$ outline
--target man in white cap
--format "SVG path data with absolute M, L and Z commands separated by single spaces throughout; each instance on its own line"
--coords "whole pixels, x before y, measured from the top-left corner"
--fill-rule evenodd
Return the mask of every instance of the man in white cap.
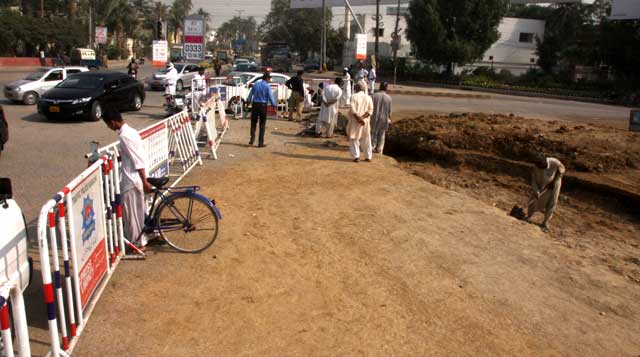
M 178 74 L 177 70 L 173 64 L 174 63 L 168 62 L 166 65 L 166 84 L 165 95 L 171 96 L 175 96 L 176 92 L 176 85 L 178 78 Z
M 349 68 L 345 67 L 343 70 L 343 78 L 342 76 L 343 84 L 343 94 L 341 98 L 341 105 L 345 105 L 346 106 L 350 105 L 350 101 L 352 92 L 352 84 L 351 76 L 349 72 Z
M 541 226 L 543 230 L 547 231 L 549 227 L 549 222 L 552 217 L 557 206 L 562 182 L 562 178 L 565 172 L 565 166 L 557 159 L 540 154 L 534 161 L 535 166 L 533 171 L 531 184 L 533 190 L 528 208 L 527 221 L 531 218 L 535 212 L 543 212 L 545 216 L 544 220 Z

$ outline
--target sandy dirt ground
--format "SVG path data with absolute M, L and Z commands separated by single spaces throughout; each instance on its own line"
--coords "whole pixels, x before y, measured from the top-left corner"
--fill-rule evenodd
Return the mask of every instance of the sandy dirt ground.
M 247 121 L 236 121 L 220 152 L 222 159 L 195 170 L 187 182 L 202 185 L 205 194 L 216 199 L 222 210 L 221 234 L 213 246 L 199 255 L 184 255 L 156 247 L 146 261 L 123 261 L 98 304 L 73 355 L 82 356 L 338 355 L 581 356 L 637 356 L 640 352 L 640 285 L 607 267 L 577 256 L 589 252 L 571 248 L 553 235 L 546 235 L 537 227 L 508 217 L 503 209 L 465 191 L 446 189 L 413 174 L 392 158 L 377 156 L 373 163 L 351 163 L 345 140 L 337 139 L 338 147 L 324 147 L 322 139 L 296 137 L 297 124 L 270 121 L 266 149 L 247 148 Z

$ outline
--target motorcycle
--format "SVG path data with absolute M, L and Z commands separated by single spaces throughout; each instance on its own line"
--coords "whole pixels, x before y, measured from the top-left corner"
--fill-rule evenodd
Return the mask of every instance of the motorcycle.
M 189 113 L 191 110 L 192 93 L 188 92 L 190 93 L 185 94 L 173 95 L 169 94 L 165 94 L 165 103 L 163 106 L 167 117 L 181 112 L 186 109 Z

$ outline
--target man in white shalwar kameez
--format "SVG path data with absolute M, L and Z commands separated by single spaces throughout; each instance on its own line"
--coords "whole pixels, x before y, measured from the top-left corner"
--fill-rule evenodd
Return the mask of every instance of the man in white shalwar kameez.
M 541 226 L 543 230 L 548 230 L 549 225 L 549 221 L 552 217 L 557 206 L 562 182 L 562 178 L 565 172 L 565 166 L 557 159 L 540 155 L 536 160 L 531 182 L 533 191 L 531 197 L 531 201 L 528 207 L 527 219 L 531 218 L 535 212 L 543 212 L 545 216 L 544 220 Z
M 124 226 L 124 236 L 139 248 L 144 248 L 147 243 L 146 236 L 142 234 L 144 226 L 144 221 L 146 210 L 145 193 L 153 192 L 151 186 L 147 181 L 146 171 L 147 155 L 143 142 L 137 131 L 124 122 L 120 113 L 116 110 L 107 110 L 103 115 L 103 119 L 107 126 L 111 129 L 118 132 L 120 141 L 119 148 L 121 164 L 121 192 Z
M 371 138 L 370 117 L 373 111 L 373 103 L 371 97 L 365 92 L 360 84 L 356 84 L 354 88 L 355 93 L 351 99 L 351 109 L 349 113 L 349 121 L 346 129 L 346 133 L 350 141 L 350 152 L 354 162 L 359 162 L 361 149 L 365 154 L 365 161 L 371 161 L 372 157 Z
M 351 76 L 349 72 L 349 69 L 345 67 L 343 70 L 343 94 L 341 100 L 341 105 L 348 106 L 350 105 L 350 100 L 352 92 L 352 88 L 351 90 L 352 85 Z
M 321 108 L 316 127 L 316 134 L 319 136 L 324 134 L 327 138 L 332 137 L 337 121 L 339 110 L 338 106 L 342 93 L 341 84 L 342 86 L 342 78 L 336 78 L 334 83 L 324 88 L 322 98 Z
M 382 82 L 380 85 L 380 91 L 376 93 L 372 96 L 373 106 L 373 111 L 371 119 L 372 141 L 372 145 L 374 148 L 373 152 L 382 154 L 384 148 L 386 132 L 389 128 L 391 121 L 392 103 L 392 99 L 387 93 L 388 83 Z

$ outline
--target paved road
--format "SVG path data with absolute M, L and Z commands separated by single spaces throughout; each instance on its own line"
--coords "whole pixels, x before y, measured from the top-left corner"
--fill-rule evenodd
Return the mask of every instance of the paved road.
M 14 194 L 23 209 L 28 222 L 37 219 L 38 211 L 45 201 L 58 191 L 88 165 L 83 155 L 89 151 L 91 141 L 95 140 L 107 144 L 117 140 L 117 134 L 106 127 L 103 122 L 67 121 L 48 121 L 36 112 L 36 107 L 11 103 L 3 98 L 2 104 L 9 123 L 10 133 L 10 140 L 0 159 L 0 176 L 12 178 Z M 134 127 L 140 129 L 162 119 L 162 97 L 160 92 L 148 92 L 142 111 L 124 113 L 125 120 Z M 0 73 L 0 85 L 24 77 L 25 73 Z M 153 70 L 146 65 L 142 72 L 145 77 Z
M 82 157 L 89 149 L 91 141 L 96 140 L 104 144 L 116 141 L 117 135 L 100 122 L 67 121 L 63 122 L 51 122 L 36 113 L 35 107 L 14 104 L 1 100 L 9 121 L 11 138 L 0 160 L 0 175 L 13 178 L 15 194 L 22 206 L 29 222 L 35 219 L 42 204 L 86 166 L 86 160 Z M 568 119 L 572 120 L 604 123 L 626 129 L 628 114 L 628 108 L 549 99 L 518 97 L 492 94 L 492 99 L 472 99 L 422 96 L 395 96 L 394 109 L 407 111 L 456 112 L 475 112 L 512 113 L 528 117 L 547 119 Z M 147 92 L 147 99 L 141 111 L 125 113 L 124 118 L 134 127 L 140 129 L 162 119 L 162 105 L 163 99 L 160 92 Z M 26 73 L 17 71 L 0 71 L 0 85 L 24 77 Z M 148 65 L 141 68 L 140 77 L 145 79 L 154 70 Z

